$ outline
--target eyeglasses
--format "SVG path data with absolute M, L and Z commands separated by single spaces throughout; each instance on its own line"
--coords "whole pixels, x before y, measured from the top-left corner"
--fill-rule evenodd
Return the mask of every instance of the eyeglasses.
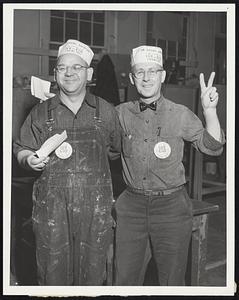
M 68 69 L 69 67 L 73 73 L 76 74 L 80 73 L 81 70 L 89 68 L 89 67 L 84 66 L 77 64 L 75 64 L 71 66 L 60 65 L 56 66 L 55 70 L 59 73 L 63 73 L 62 74 L 66 72 Z
M 145 75 L 146 71 L 148 76 L 151 79 L 156 77 L 158 72 L 162 72 L 164 70 L 162 69 L 149 69 L 148 71 L 142 70 L 137 71 L 134 73 L 133 74 L 134 77 L 138 79 L 142 79 Z

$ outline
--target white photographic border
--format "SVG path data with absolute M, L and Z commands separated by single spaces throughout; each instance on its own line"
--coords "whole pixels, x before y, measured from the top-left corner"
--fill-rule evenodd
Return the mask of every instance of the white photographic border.
M 79 4 L 75 3 L 69 4 L 64 3 L 56 4 L 37 3 L 33 4 L 20 3 L 10 4 L 3 4 L 3 121 L 3 169 L 4 173 L 3 184 L 3 275 L 3 295 L 21 295 L 44 296 L 77 296 L 128 295 L 211 295 L 233 295 L 235 287 L 234 278 L 235 261 L 234 257 L 235 235 L 235 221 L 234 217 L 235 205 L 235 184 L 234 180 L 235 168 L 235 69 L 235 4 L 204 4 L 189 3 L 179 4 L 142 4 L 138 3 L 124 4 L 105 4 L 99 3 Z M 227 189 L 226 193 L 227 207 L 227 222 L 226 226 L 227 232 L 227 266 L 226 287 L 183 287 L 149 286 L 126 287 L 112 286 L 101 286 L 97 287 L 87 286 L 74 286 L 70 287 L 62 286 L 10 286 L 10 235 L 11 213 L 11 151 L 12 137 L 11 133 L 12 119 L 12 92 L 13 48 L 13 33 L 14 10 L 18 9 L 37 9 L 41 10 L 58 9 L 92 10 L 151 11 L 190 11 L 213 12 L 227 12 L 227 18 L 227 114 L 227 140 L 226 149 L 227 157 L 226 161 L 227 171 Z

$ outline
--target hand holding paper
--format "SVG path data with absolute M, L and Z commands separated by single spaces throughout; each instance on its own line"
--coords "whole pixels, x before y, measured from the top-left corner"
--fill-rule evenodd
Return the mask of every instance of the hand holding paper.
M 52 152 L 56 149 L 67 139 L 67 134 L 65 129 L 61 134 L 56 134 L 45 141 L 39 150 L 36 151 L 36 153 L 39 158 L 42 157 L 46 157 Z

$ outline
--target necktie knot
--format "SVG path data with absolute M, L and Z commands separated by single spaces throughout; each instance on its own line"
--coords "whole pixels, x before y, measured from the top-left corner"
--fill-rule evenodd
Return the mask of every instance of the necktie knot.
M 157 102 L 153 102 L 149 104 L 148 104 L 144 102 L 139 102 L 139 105 L 140 111 L 143 111 L 147 109 L 147 108 L 151 108 L 149 109 L 156 111 L 157 106 Z

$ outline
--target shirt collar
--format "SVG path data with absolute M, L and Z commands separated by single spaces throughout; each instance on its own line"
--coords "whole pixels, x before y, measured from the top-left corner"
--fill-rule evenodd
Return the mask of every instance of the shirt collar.
M 46 101 L 50 101 L 49 105 L 49 109 L 51 110 L 56 109 L 56 107 L 62 103 L 60 99 L 60 96 L 58 92 L 54 97 Z M 87 91 L 83 102 L 82 105 L 84 105 L 84 103 L 85 103 L 90 106 L 95 108 L 96 107 L 95 104 L 95 97 Z
M 137 100 L 132 101 L 132 106 L 130 110 L 134 113 L 137 114 L 143 113 L 142 111 L 141 113 L 139 106 L 139 102 L 140 100 L 139 99 Z M 161 109 L 162 103 L 163 103 L 165 98 L 163 98 L 165 97 L 161 94 L 158 100 L 154 101 L 157 102 L 157 107 L 156 111 L 152 111 L 155 113 L 156 113 Z

